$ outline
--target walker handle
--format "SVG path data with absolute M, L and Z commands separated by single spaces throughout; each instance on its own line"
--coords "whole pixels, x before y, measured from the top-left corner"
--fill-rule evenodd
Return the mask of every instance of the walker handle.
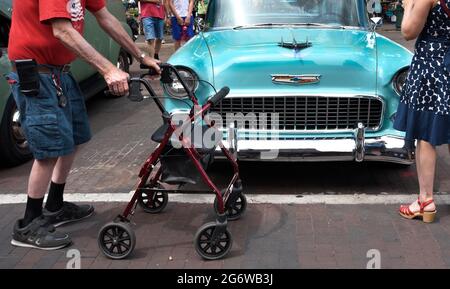
M 208 102 L 213 106 L 217 105 L 219 103 L 229 94 L 230 90 L 230 88 L 228 87 L 223 87 L 219 92 L 210 98 Z

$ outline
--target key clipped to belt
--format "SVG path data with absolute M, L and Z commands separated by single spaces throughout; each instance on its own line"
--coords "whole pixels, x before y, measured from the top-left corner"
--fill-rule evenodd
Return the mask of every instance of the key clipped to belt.
M 58 76 L 53 73 L 52 74 L 52 79 L 54 83 L 55 86 L 58 99 L 58 104 L 61 108 L 65 108 L 67 104 L 67 100 L 66 96 L 65 96 L 62 88 L 61 83 L 59 76 Z

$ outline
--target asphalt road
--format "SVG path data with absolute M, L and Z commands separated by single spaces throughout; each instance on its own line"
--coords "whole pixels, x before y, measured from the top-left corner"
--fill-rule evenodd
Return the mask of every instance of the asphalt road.
M 68 182 L 67 193 L 127 193 L 133 189 L 141 165 L 156 145 L 149 138 L 161 123 L 160 116 L 153 101 L 147 100 L 140 103 L 132 103 L 126 98 L 111 99 L 100 95 L 89 100 L 87 104 L 94 137 L 92 141 L 79 150 L 79 154 Z M 371 194 L 385 193 L 390 194 L 411 194 L 417 192 L 417 185 L 415 168 L 389 164 L 367 163 L 242 163 L 241 168 L 247 194 L 356 194 L 360 193 Z M 26 192 L 28 174 L 31 166 L 31 162 L 15 168 L 0 170 L 0 194 L 17 194 Z M 439 155 L 436 192 L 450 192 L 450 155 L 444 146 L 439 149 Z M 231 171 L 227 165 L 217 164 L 212 168 L 211 175 L 222 184 Z M 414 42 L 405 43 L 402 39 L 400 33 L 387 27 L 382 33 L 412 49 Z M 172 51 L 171 43 L 163 47 L 162 60 L 166 59 Z M 140 73 L 136 63 L 132 68 L 133 74 Z M 161 91 L 157 82 L 153 82 L 157 91 Z

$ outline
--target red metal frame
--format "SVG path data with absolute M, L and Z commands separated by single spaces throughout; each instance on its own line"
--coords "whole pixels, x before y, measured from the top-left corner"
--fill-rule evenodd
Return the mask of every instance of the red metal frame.
M 123 220 L 129 220 L 135 209 L 139 195 L 148 183 L 152 188 L 156 186 L 162 173 L 162 168 L 160 168 L 155 175 L 151 178 L 150 182 L 148 182 L 152 172 L 158 163 L 160 158 L 163 153 L 165 147 L 168 145 L 171 138 L 174 134 L 181 142 L 185 151 L 200 174 L 202 179 L 215 194 L 218 201 L 218 211 L 222 216 L 225 212 L 225 205 L 229 198 L 233 190 L 233 186 L 240 178 L 237 161 L 230 152 L 223 144 L 220 139 L 218 145 L 227 159 L 232 163 L 234 174 L 228 187 L 223 195 L 207 174 L 200 162 L 201 155 L 192 145 L 188 139 L 177 134 L 177 130 L 183 131 L 195 121 L 199 116 L 203 120 L 206 113 L 211 107 L 211 103 L 207 102 L 196 114 L 193 109 L 189 116 L 189 120 L 185 121 L 181 128 L 175 126 L 171 123 L 165 134 L 164 139 L 153 153 L 149 157 L 141 169 L 139 176 L 139 180 L 132 198 L 126 207 L 123 213 L 120 217 Z M 199 104 L 195 96 L 190 94 L 191 100 L 195 106 Z M 208 123 L 208 127 L 215 129 L 214 124 Z M 149 90 L 149 84 L 144 84 Z M 152 95 L 154 91 L 150 91 Z

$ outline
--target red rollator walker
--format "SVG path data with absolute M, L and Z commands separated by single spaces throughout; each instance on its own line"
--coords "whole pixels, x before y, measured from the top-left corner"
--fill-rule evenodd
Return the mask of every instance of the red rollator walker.
M 130 79 L 130 100 L 135 101 L 143 101 L 141 89 L 142 86 L 149 92 L 162 114 L 163 124 L 154 134 L 151 139 L 160 144 L 146 161 L 139 174 L 139 181 L 133 196 L 123 212 L 114 221 L 103 226 L 98 235 L 98 243 L 101 250 L 107 257 L 114 259 L 123 259 L 130 255 L 136 246 L 136 238 L 131 225 L 131 218 L 134 214 L 138 205 L 147 213 L 154 214 L 161 213 L 168 204 L 168 193 L 194 193 L 182 189 L 184 185 L 202 180 L 216 196 L 214 207 L 218 217 L 215 222 L 208 223 L 199 228 L 194 238 L 194 243 L 196 250 L 201 257 L 208 260 L 214 260 L 222 258 L 230 252 L 232 245 L 232 237 L 227 228 L 227 222 L 239 219 L 245 211 L 247 206 L 247 201 L 243 191 L 237 162 L 236 151 L 231 144 L 231 139 L 236 139 L 236 130 L 230 129 L 228 133 L 228 139 L 230 143 L 230 149 L 226 148 L 219 137 L 213 138 L 213 145 L 205 146 L 202 141 L 198 144 L 198 138 L 187 135 L 183 132 L 195 130 L 200 118 L 202 135 L 209 130 L 217 130 L 214 126 L 214 121 L 209 121 L 206 116 L 210 108 L 219 103 L 229 94 L 229 88 L 225 87 L 207 101 L 203 106 L 199 106 L 199 102 L 193 91 L 189 90 L 185 82 L 175 67 L 169 64 L 161 64 L 161 83 L 170 85 L 176 77 L 189 97 L 193 105 L 185 121 L 181 124 L 174 124 L 172 118 L 161 101 L 162 97 L 158 97 L 146 77 L 155 73 L 151 69 L 139 78 Z M 220 190 L 212 181 L 206 172 L 213 159 L 217 146 L 232 165 L 234 172 L 233 176 L 227 188 Z M 165 189 L 163 184 L 168 184 L 178 189 Z M 178 141 L 183 146 L 174 146 L 174 140 Z

